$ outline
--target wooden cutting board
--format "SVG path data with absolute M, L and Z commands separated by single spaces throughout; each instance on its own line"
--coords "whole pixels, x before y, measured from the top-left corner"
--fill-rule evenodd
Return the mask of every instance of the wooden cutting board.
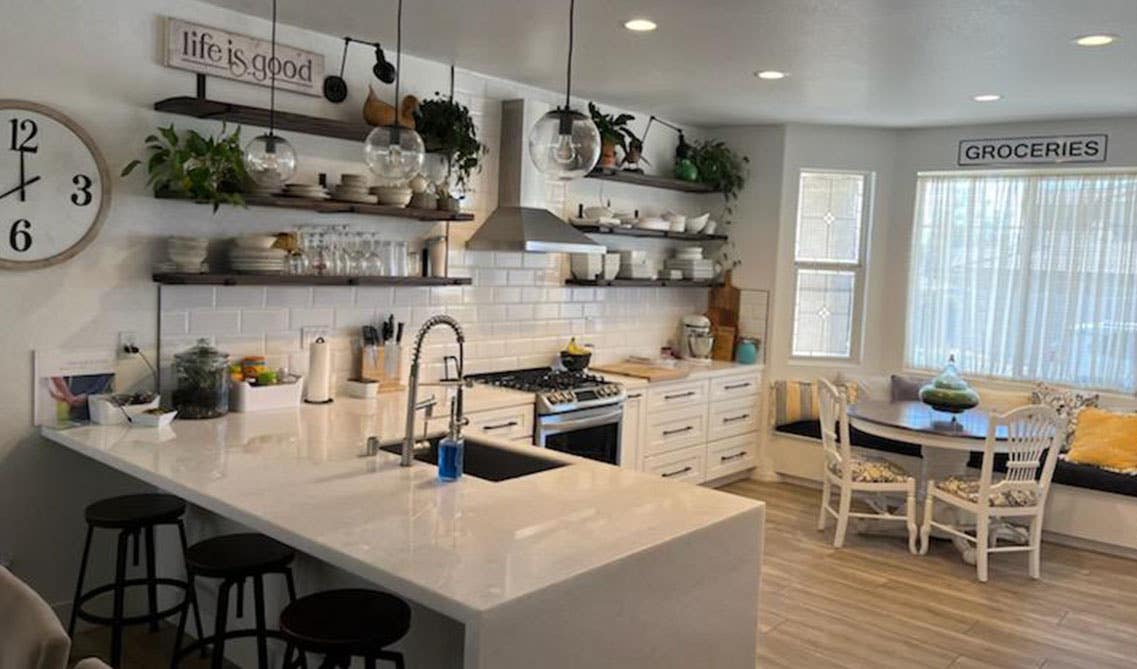
M 682 379 L 688 376 L 689 370 L 685 368 L 670 368 L 642 363 L 624 362 L 589 367 L 590 371 L 615 374 L 636 378 L 645 379 L 652 383 Z

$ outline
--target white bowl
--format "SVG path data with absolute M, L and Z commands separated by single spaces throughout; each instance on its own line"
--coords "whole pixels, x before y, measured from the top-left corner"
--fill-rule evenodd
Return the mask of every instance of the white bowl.
M 145 427 L 160 428 L 169 426 L 177 414 L 177 410 L 171 410 L 159 414 L 143 412 L 133 416 L 131 425 L 135 427 Z
M 604 256 L 599 254 L 585 254 L 575 253 L 570 255 L 570 270 L 574 279 L 581 280 L 593 280 L 603 272 Z
M 662 218 L 670 223 L 674 227 L 677 222 L 681 227 L 685 224 L 687 216 L 669 211 L 663 214 Z
M 608 253 L 603 256 L 603 275 L 605 280 L 612 280 L 616 278 L 621 267 L 621 253 Z
M 412 189 L 408 187 L 390 186 L 379 186 L 371 189 L 378 197 L 379 204 L 386 205 L 404 207 L 409 203 L 413 193 Z
M 609 218 L 613 216 L 612 212 L 608 207 L 598 206 L 591 207 L 585 207 L 583 211 L 585 218 L 592 219 Z
M 234 238 L 233 242 L 236 247 L 246 248 L 267 249 L 271 248 L 276 241 L 276 235 L 270 234 L 254 234 L 252 235 L 246 235 Z
M 680 220 L 679 219 L 669 222 L 669 230 L 672 232 L 683 232 L 685 229 L 685 220 Z
M 686 222 L 686 232 L 694 234 L 702 232 L 706 226 L 709 219 L 709 213 L 705 213 L 698 216 L 688 218 Z
M 637 228 L 658 231 L 667 231 L 671 230 L 672 224 L 661 218 L 645 218 L 638 220 L 635 224 Z
M 709 220 L 706 224 L 702 231 L 703 234 L 709 235 L 714 234 L 717 227 L 717 222 L 713 220 Z

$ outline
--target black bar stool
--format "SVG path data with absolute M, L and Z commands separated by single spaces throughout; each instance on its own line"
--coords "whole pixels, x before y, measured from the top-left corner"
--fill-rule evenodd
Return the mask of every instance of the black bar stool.
M 204 638 L 199 634 L 198 640 L 182 648 L 187 616 L 184 611 L 179 622 L 171 666 L 177 667 L 182 658 L 195 650 L 212 646 L 212 668 L 219 669 L 223 665 L 225 642 L 230 639 L 255 637 L 257 647 L 259 669 L 268 669 L 267 642 L 269 638 L 286 640 L 281 632 L 267 629 L 265 620 L 264 575 L 280 574 L 284 577 L 290 602 L 295 601 L 295 589 L 290 565 L 295 555 L 293 549 L 268 537 L 253 533 L 243 533 L 210 538 L 194 544 L 186 552 L 187 577 L 196 612 L 198 603 L 193 595 L 196 577 L 222 579 L 218 590 L 214 634 Z M 230 595 L 231 588 L 237 587 L 236 614 L 238 618 L 243 617 L 244 584 L 247 579 L 252 579 L 254 589 L 255 623 L 253 628 L 229 630 L 227 626 Z
M 320 669 L 348 668 L 353 657 L 363 658 L 366 669 L 375 669 L 378 660 L 390 661 L 399 669 L 405 668 L 403 654 L 384 649 L 404 637 L 410 628 L 411 609 L 404 600 L 386 593 L 363 589 L 343 589 L 323 592 L 303 597 L 285 607 L 280 617 L 280 627 L 288 642 L 283 665 L 285 669 L 306 666 L 305 653 L 310 652 L 325 655 Z M 293 660 L 293 650 L 300 651 L 297 660 Z
M 186 535 L 182 520 L 186 507 L 185 503 L 175 496 L 163 494 L 135 494 L 103 499 L 86 507 L 85 516 L 88 527 L 68 629 L 69 636 L 73 636 L 77 618 L 112 627 L 111 664 L 118 667 L 121 663 L 123 627 L 148 622 L 152 631 L 158 630 L 158 621 L 179 612 L 184 617 L 192 600 L 192 592 L 187 581 L 156 577 L 155 528 L 161 525 L 177 525 L 183 552 L 186 546 Z M 84 592 L 84 583 L 93 535 L 96 528 L 118 530 L 115 577 L 113 582 Z M 148 610 L 146 614 L 126 616 L 123 611 L 126 588 L 147 587 Z M 142 578 L 126 578 L 128 543 L 133 538 L 133 565 L 138 567 L 140 548 L 143 537 L 145 542 L 146 577 Z M 82 606 L 92 598 L 113 591 L 113 613 L 110 617 L 92 614 Z M 159 585 L 181 589 L 185 594 L 179 603 L 164 610 L 158 610 L 157 593 Z M 199 615 L 194 617 L 200 636 L 202 627 Z

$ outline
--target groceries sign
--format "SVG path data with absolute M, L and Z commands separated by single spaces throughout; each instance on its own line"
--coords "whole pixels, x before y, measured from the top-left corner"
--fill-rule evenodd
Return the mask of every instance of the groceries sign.
M 277 88 L 317 96 L 321 95 L 324 76 L 324 55 L 276 43 L 274 60 L 270 41 L 172 18 L 166 18 L 166 37 L 165 66 L 266 86 L 270 85 L 271 78 L 275 73 Z
M 1106 161 L 1108 136 L 1104 134 L 1086 134 L 1082 135 L 1068 135 L 965 140 L 959 142 L 957 161 L 959 166 L 1051 164 L 1058 163 L 1101 163 Z

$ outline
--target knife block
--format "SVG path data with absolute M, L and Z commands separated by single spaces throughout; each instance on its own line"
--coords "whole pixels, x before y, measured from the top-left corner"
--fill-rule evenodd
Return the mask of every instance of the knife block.
M 379 393 L 396 392 L 405 388 L 401 383 L 402 365 L 401 346 L 394 345 L 383 347 L 365 347 L 362 352 L 359 377 L 363 379 L 379 382 Z

